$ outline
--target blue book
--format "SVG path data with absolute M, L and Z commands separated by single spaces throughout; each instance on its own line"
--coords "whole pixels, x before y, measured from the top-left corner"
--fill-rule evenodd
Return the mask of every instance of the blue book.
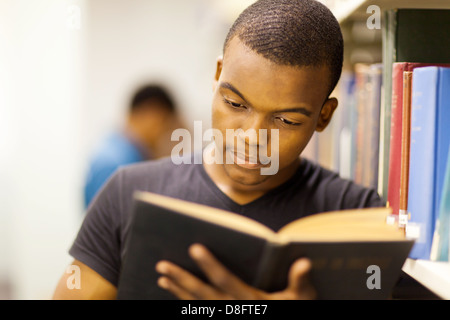
M 432 260 L 443 261 L 449 261 L 449 248 L 450 240 L 449 236 L 450 230 L 450 147 L 449 147 L 447 159 L 447 164 L 442 195 L 441 196 L 439 211 L 439 215 L 437 219 L 435 228 L 436 228 L 433 240 L 431 258 Z
M 450 68 L 438 67 L 424 67 L 413 70 L 413 84 L 411 118 L 411 133 L 408 202 L 408 212 L 410 216 L 407 226 L 407 236 L 416 237 L 416 242 L 410 254 L 411 259 L 430 259 L 430 253 L 436 221 L 438 217 L 439 207 L 441 199 L 447 159 L 447 154 L 450 143 Z

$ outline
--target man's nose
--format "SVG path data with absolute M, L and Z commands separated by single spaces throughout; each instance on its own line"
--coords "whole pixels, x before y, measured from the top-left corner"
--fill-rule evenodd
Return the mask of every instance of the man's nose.
M 245 142 L 245 144 L 252 147 L 265 146 L 267 143 L 268 134 L 267 136 L 267 122 L 264 116 L 260 115 L 255 115 L 244 123 L 242 130 L 239 134 L 239 137 L 242 142 Z

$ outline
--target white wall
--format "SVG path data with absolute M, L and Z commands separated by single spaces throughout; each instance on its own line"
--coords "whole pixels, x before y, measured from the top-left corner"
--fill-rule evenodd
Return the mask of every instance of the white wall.
M 81 213 L 80 196 L 81 181 L 80 144 L 81 121 L 80 114 L 82 51 L 82 31 L 69 29 L 67 24 L 68 14 L 67 8 L 74 2 L 83 10 L 85 1 L 55 0 L 30 1 L 26 0 L 2 0 L 0 4 L 0 185 L 1 252 L 0 268 L 12 285 L 12 299 L 45 299 L 50 297 L 57 280 L 64 270 L 69 260 L 67 253 L 68 246 L 77 229 Z

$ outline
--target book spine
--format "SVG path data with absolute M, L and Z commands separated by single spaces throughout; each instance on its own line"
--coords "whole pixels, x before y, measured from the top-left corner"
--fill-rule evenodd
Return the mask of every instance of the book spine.
M 341 84 L 342 96 L 339 108 L 342 108 L 341 123 L 341 129 L 339 133 L 339 139 L 338 143 L 339 147 L 339 160 L 338 165 L 340 176 L 347 179 L 352 179 L 352 174 L 351 172 L 353 167 L 352 160 L 352 117 L 354 100 L 355 77 L 353 72 L 345 72 L 343 76 Z
M 450 229 L 450 144 L 449 146 L 447 156 L 447 161 L 445 177 L 439 205 L 439 215 L 436 221 L 435 230 L 431 251 L 431 259 L 438 261 L 449 261 Z
M 372 64 L 370 75 L 372 86 L 372 92 L 369 117 L 368 122 L 368 146 L 369 144 L 368 153 L 368 163 L 366 171 L 367 186 L 376 190 L 378 187 L 378 170 L 380 129 L 381 90 L 382 64 Z
M 408 213 L 410 217 L 406 227 L 406 235 L 417 238 L 415 244 L 410 254 L 410 258 L 421 259 L 429 259 L 431 243 L 434 205 L 434 194 L 436 135 L 436 123 L 437 109 L 436 105 L 438 73 L 435 67 L 428 68 L 418 68 L 413 71 L 413 85 L 412 102 L 411 121 L 409 183 L 408 192 Z
M 437 102 L 438 106 L 437 111 L 437 134 L 436 157 L 436 172 L 434 208 L 435 208 L 434 214 L 435 230 L 439 226 L 443 240 L 447 242 L 446 245 L 441 246 L 445 252 L 441 252 L 439 260 L 448 259 L 448 233 L 445 235 L 444 229 L 448 230 L 449 225 L 448 216 L 450 214 L 445 212 L 445 206 L 441 209 L 445 202 L 444 185 L 449 182 L 444 179 L 449 179 L 446 172 L 447 166 L 447 160 L 450 143 L 450 125 L 449 121 L 450 117 L 450 68 L 439 68 L 439 81 Z M 438 225 L 438 220 L 440 221 Z
M 370 123 L 371 117 L 371 112 L 373 108 L 373 93 L 374 89 L 371 76 L 370 70 L 369 69 L 365 71 L 364 89 L 363 91 L 364 99 L 361 104 L 360 107 L 362 119 L 360 119 L 360 131 L 362 147 L 360 150 L 362 153 L 360 158 L 361 182 L 362 185 L 368 187 L 368 180 L 370 161 L 371 143 L 370 145 L 371 129 Z
M 357 155 L 357 140 L 358 118 L 358 112 L 357 108 L 358 102 L 356 80 L 357 82 L 356 74 L 355 72 L 354 78 L 352 103 L 351 104 L 349 121 L 350 139 L 351 146 L 350 153 L 350 176 L 353 181 L 355 178 L 355 171 Z
M 411 119 L 410 121 L 411 113 L 411 102 L 412 80 L 412 71 L 405 71 L 403 74 L 403 99 L 402 125 L 401 148 L 401 166 L 400 179 L 399 202 L 399 222 L 400 226 L 405 226 L 407 222 L 407 212 L 408 190 L 409 169 L 410 153 L 410 135 Z
M 393 63 L 392 82 L 391 118 L 390 129 L 390 144 L 389 160 L 388 191 L 387 198 L 389 205 L 392 208 L 394 216 L 399 214 L 399 197 L 400 187 L 401 165 L 401 149 L 402 127 L 403 92 L 403 72 L 407 63 Z
M 438 104 L 437 113 L 437 134 L 436 157 L 436 183 L 435 190 L 436 188 L 435 199 L 435 220 L 438 218 L 438 210 L 441 202 L 442 192 L 446 170 L 446 164 L 448 148 L 450 144 L 450 68 L 445 68 L 439 67 L 439 79 L 437 103 Z
M 385 96 L 384 71 L 382 74 L 381 92 L 380 99 L 380 110 L 379 133 L 379 145 L 378 166 L 377 189 L 379 195 L 387 202 L 387 197 L 386 195 L 387 189 L 385 189 L 385 184 L 384 171 L 387 166 L 385 163 L 384 155 L 385 153 L 384 149 L 385 147 L 384 137 L 385 131 L 384 133 L 385 119 L 385 111 L 386 113 L 385 106 L 386 102 L 385 101 Z
M 368 87 L 369 72 L 368 74 L 369 65 L 360 63 L 355 65 L 356 83 L 356 97 L 357 101 L 356 108 L 357 113 L 355 141 L 356 150 L 355 159 L 354 176 L 353 180 L 360 185 L 364 184 L 364 165 L 365 153 L 367 153 L 367 145 L 365 139 L 365 134 L 367 117 Z
M 390 158 L 390 140 L 391 118 L 392 81 L 392 68 L 393 64 L 396 60 L 396 48 L 395 50 L 397 21 L 396 22 L 397 12 L 396 8 L 390 10 L 386 10 L 384 16 L 385 24 L 382 35 L 383 74 L 383 97 L 382 112 L 383 118 L 381 122 L 380 133 L 380 137 L 382 140 L 380 142 L 380 163 L 378 180 L 379 188 L 378 187 L 379 193 L 387 202 L 388 192 L 389 160 Z

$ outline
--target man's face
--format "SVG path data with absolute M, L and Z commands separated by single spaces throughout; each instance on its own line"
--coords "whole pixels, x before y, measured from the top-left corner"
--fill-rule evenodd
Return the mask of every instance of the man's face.
M 307 144 L 315 130 L 321 131 L 325 128 L 337 104 L 335 99 L 327 100 L 329 84 L 329 72 L 326 67 L 318 68 L 297 67 L 277 65 L 246 47 L 238 38 L 233 38 L 230 42 L 223 58 L 218 60 L 212 107 L 212 127 L 221 131 L 224 141 L 223 146 L 224 160 L 222 165 L 227 176 L 237 183 L 248 186 L 261 184 L 279 174 L 289 167 L 297 164 L 299 156 Z M 253 150 L 265 148 L 268 156 L 272 158 L 278 156 L 279 164 L 278 171 L 273 175 L 261 175 L 261 167 L 265 166 L 259 162 L 254 164 L 255 158 L 250 156 L 258 153 Z M 260 129 L 267 129 L 267 142 L 258 135 L 256 139 L 252 139 L 248 136 L 243 136 L 241 141 L 226 138 L 226 129 L 243 130 L 254 129 L 258 134 Z M 272 128 L 278 131 L 279 142 L 277 147 L 272 147 Z M 248 160 L 244 163 L 227 163 L 224 158 L 227 153 L 231 157 L 235 159 Z M 240 142 L 245 144 L 245 154 L 240 153 L 236 147 Z

